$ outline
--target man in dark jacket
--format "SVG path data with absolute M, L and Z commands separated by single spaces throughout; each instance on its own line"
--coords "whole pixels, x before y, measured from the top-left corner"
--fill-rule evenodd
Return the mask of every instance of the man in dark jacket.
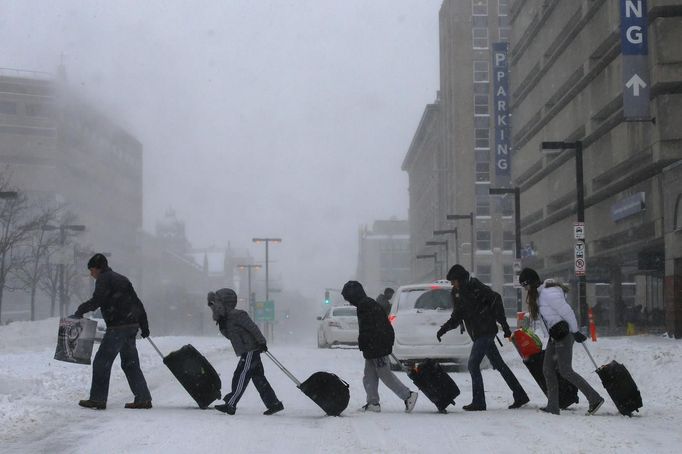
M 390 300 L 394 294 L 394 290 L 388 286 L 381 295 L 380 293 L 376 300 L 377 304 L 382 308 L 387 315 L 390 313 L 391 305 Z
M 79 402 L 80 406 L 97 409 L 106 409 L 112 363 L 120 352 L 121 365 L 134 396 L 134 402 L 124 404 L 125 408 L 140 409 L 147 409 L 152 407 L 150 392 L 140 366 L 136 343 L 136 335 L 139 328 L 144 339 L 150 335 L 146 312 L 131 283 L 126 277 L 113 271 L 109 266 L 105 255 L 97 253 L 91 258 L 87 265 L 91 275 L 96 281 L 92 298 L 79 306 L 73 317 L 80 318 L 85 313 L 100 309 L 107 328 L 93 362 L 93 371 L 90 398 Z
M 501 296 L 475 278 L 470 277 L 469 273 L 459 264 L 452 266 L 447 275 L 447 279 L 453 284 L 452 294 L 454 306 L 451 317 L 437 332 L 438 342 L 447 331 L 457 328 L 463 322 L 472 339 L 473 343 L 468 362 L 468 367 L 472 380 L 472 386 L 473 398 L 471 404 L 462 407 L 467 411 L 479 411 L 486 410 L 484 387 L 480 367 L 483 357 L 487 356 L 493 368 L 501 374 L 507 384 L 513 392 L 514 401 L 508 408 L 513 409 L 518 408 L 529 402 L 528 396 L 514 375 L 502 358 L 494 342 L 498 330 L 497 323 L 501 324 L 505 338 L 511 337 L 511 331 L 505 317 Z
M 225 404 L 216 405 L 215 409 L 231 415 L 235 414 L 237 404 L 249 383 L 252 379 L 266 407 L 265 415 L 271 415 L 280 411 L 284 408 L 265 376 L 260 354 L 267 351 L 266 340 L 260 330 L 245 311 L 236 309 L 237 295 L 232 289 L 224 288 L 214 292 L 208 292 L 208 304 L 213 313 L 213 319 L 217 324 L 221 333 L 230 340 L 236 354 L 240 359 L 234 372 L 231 392 L 224 397 Z
M 397 377 L 390 369 L 388 355 L 391 354 L 394 341 L 394 331 L 383 309 L 372 299 L 367 296 L 361 284 L 356 281 L 349 281 L 343 286 L 342 293 L 343 298 L 357 308 L 357 315 L 359 328 L 358 345 L 365 359 L 363 382 L 367 396 L 367 403 L 361 409 L 365 411 L 381 412 L 378 385 L 379 379 L 404 401 L 406 412 L 411 413 L 416 403 L 418 393 L 410 391 Z

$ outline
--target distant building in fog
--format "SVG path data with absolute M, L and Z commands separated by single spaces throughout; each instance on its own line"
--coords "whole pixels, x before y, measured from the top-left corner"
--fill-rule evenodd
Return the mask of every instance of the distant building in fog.
M 63 77 L 56 79 L 48 74 L 16 70 L 0 70 L 0 166 L 9 167 L 12 185 L 31 196 L 42 196 L 67 205 L 68 209 L 78 216 L 78 223 L 86 225 L 86 231 L 78 237 L 79 242 L 100 251 L 110 252 L 112 264 L 125 264 L 125 271 L 134 281 L 141 270 L 132 268 L 137 263 L 138 235 L 142 225 L 142 144 L 113 120 L 83 100 L 75 90 L 64 82 Z
M 391 219 L 389 220 L 375 220 L 370 230 L 364 225 L 359 232 L 359 252 L 357 272 L 357 280 L 362 283 L 368 295 L 374 298 L 387 287 L 397 288 L 399 286 L 410 282 L 409 226 L 408 221 Z

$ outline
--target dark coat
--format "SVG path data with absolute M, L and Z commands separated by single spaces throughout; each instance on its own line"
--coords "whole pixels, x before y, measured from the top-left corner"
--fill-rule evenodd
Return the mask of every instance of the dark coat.
M 391 308 L 390 300 L 383 294 L 379 294 L 377 297 L 376 302 L 384 311 L 387 316 L 390 312 Z
M 143 305 L 127 277 L 115 272 L 110 267 L 101 272 L 96 281 L 93 295 L 91 299 L 81 304 L 75 312 L 75 316 L 81 316 L 85 313 L 101 309 L 102 316 L 108 328 L 139 326 L 143 332 L 148 329 L 147 315 Z
M 226 316 L 221 318 L 217 321 L 220 331 L 226 338 L 230 340 L 236 355 L 240 356 L 245 353 L 251 351 L 258 350 L 261 346 L 266 344 L 266 340 L 260 330 L 245 311 L 233 308 L 227 310 Z
M 364 358 L 369 359 L 373 359 L 383 357 L 389 355 L 392 351 L 395 336 L 393 328 L 388 319 L 385 311 L 371 298 L 366 295 L 363 288 L 358 284 L 351 292 L 343 295 L 349 303 L 357 308 L 357 314 L 359 330 L 358 343 L 359 348 L 363 353 Z
M 459 290 L 452 288 L 453 310 L 451 317 L 441 328 L 447 331 L 456 328 L 463 322 L 472 339 L 475 340 L 481 337 L 494 336 L 498 333 L 497 323 L 501 324 L 506 338 L 511 332 L 505 316 L 501 295 L 475 278 L 470 278 Z

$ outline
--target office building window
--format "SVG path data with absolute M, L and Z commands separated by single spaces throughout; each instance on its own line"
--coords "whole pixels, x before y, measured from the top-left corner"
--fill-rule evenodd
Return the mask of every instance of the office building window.
M 489 63 L 486 61 L 473 61 L 473 82 L 489 82 Z
M 472 28 L 472 41 L 473 49 L 488 49 L 489 45 L 488 44 L 488 28 Z
M 477 279 L 486 284 L 490 284 L 492 280 L 491 277 L 491 265 L 477 264 L 476 267 L 476 275 Z
M 490 216 L 490 200 L 489 196 L 476 195 L 476 216 Z
M 474 152 L 475 154 L 475 162 L 484 162 L 489 163 L 490 161 L 490 152 L 487 150 L 478 150 Z
M 508 194 L 502 197 L 498 197 L 498 211 L 504 216 L 512 216 L 514 208 L 513 205 L 514 199 L 513 195 Z
M 498 16 L 508 16 L 509 12 L 509 0 L 498 0 Z
M 488 116 L 490 112 L 489 111 L 489 104 L 487 95 L 474 95 L 474 116 Z
M 490 149 L 490 129 L 475 129 L 474 131 L 475 145 L 475 149 Z
M 482 83 L 474 83 L 473 86 L 473 90 L 474 94 L 484 94 L 487 96 L 489 92 L 489 83 L 485 83 L 481 82 Z
M 513 251 L 515 246 L 515 236 L 512 232 L 508 231 L 504 231 L 503 234 L 503 250 L 506 251 Z M 511 282 L 509 281 L 504 281 L 507 282 Z
M 509 28 L 499 28 L 499 40 L 502 41 L 509 41 L 511 29 Z
M 17 105 L 15 102 L 5 101 L 0 101 L 0 114 L 12 115 L 16 115 L 17 111 Z
M 472 15 L 475 16 L 487 16 L 488 14 L 488 0 L 472 0 Z
M 514 275 L 513 266 L 510 264 L 506 264 L 503 266 L 504 282 L 505 284 L 514 282 Z
M 478 162 L 475 164 L 476 168 L 476 182 L 490 182 L 490 166 L 489 162 Z

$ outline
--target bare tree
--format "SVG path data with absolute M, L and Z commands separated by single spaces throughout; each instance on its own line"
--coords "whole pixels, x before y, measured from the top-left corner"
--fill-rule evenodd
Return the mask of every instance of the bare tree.
M 31 211 L 26 195 L 16 191 L 10 186 L 8 171 L 0 171 L 0 194 L 7 196 L 0 201 L 0 320 L 1 320 L 4 291 L 8 288 L 8 278 L 16 269 L 22 265 L 25 259 L 24 255 L 19 253 L 22 245 L 36 228 L 36 220 L 31 218 Z
M 35 220 L 36 229 L 32 231 L 30 236 L 28 237 L 25 245 L 22 249 L 25 251 L 23 263 L 16 269 L 15 274 L 18 280 L 25 285 L 25 289 L 30 293 L 30 319 L 35 321 L 35 307 L 36 295 L 41 279 L 46 267 L 47 259 L 58 246 L 60 240 L 46 231 L 46 226 L 56 223 L 61 208 L 46 201 L 39 201 L 37 205 Z

